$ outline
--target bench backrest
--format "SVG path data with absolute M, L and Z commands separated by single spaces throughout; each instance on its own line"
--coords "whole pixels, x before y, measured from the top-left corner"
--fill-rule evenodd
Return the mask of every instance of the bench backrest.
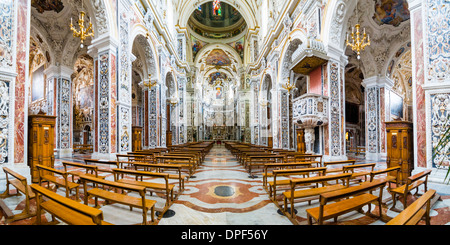
M 3 171 L 5 172 L 6 176 L 6 178 L 8 178 L 8 174 L 9 175 L 17 179 L 22 182 L 25 181 L 25 185 L 27 180 L 24 176 L 23 176 L 15 172 L 7 167 L 3 167 Z
M 426 170 L 424 171 L 423 171 L 407 178 L 407 181 L 408 185 L 409 185 L 416 181 L 425 177 L 426 181 L 428 177 L 428 175 L 433 171 L 431 170 Z
M 93 165 L 89 165 L 80 163 L 66 161 L 62 161 L 62 163 L 66 172 L 68 171 L 67 166 L 77 167 L 80 168 L 84 168 L 84 169 L 92 171 L 97 177 L 98 175 L 98 167 Z
M 87 186 L 86 183 L 90 182 L 96 184 L 104 185 L 116 188 L 125 190 L 138 192 L 141 196 L 145 196 L 145 187 L 128 184 L 116 182 L 94 177 L 83 175 L 79 177 L 81 181 L 84 185 L 85 192 L 87 190 Z
M 324 175 L 327 168 L 325 167 L 318 167 L 316 168 L 307 168 L 293 169 L 289 169 L 273 170 L 274 177 L 279 176 L 298 175 L 313 173 L 314 172 L 318 172 L 319 174 Z
M 164 179 L 168 184 L 169 174 L 163 173 L 159 173 L 144 171 L 135 170 L 123 169 L 112 169 L 114 176 L 115 181 L 117 181 L 119 179 L 119 175 L 126 174 L 130 175 L 141 176 L 157 178 L 164 178 Z
M 20 181 L 20 182 L 23 186 L 24 190 L 23 191 L 25 195 L 27 198 L 31 196 L 32 193 L 28 193 L 27 182 L 27 181 L 26 177 L 23 176 L 12 170 L 7 167 L 3 167 L 3 171 L 5 172 L 5 175 L 7 183 L 9 182 L 8 176 L 11 176 Z M 18 189 L 19 191 L 19 188 Z
M 387 174 L 392 172 L 396 172 L 396 179 L 398 182 L 398 175 L 401 168 L 400 166 L 396 166 L 394 167 L 393 167 L 381 170 L 376 171 L 372 171 L 370 174 L 371 178 L 370 177 L 370 181 L 373 181 L 376 175 L 385 174 L 385 173 Z
M 436 191 L 431 189 L 425 193 L 399 214 L 388 222 L 387 221 L 386 225 L 409 225 L 407 224 L 416 225 L 424 215 L 417 216 L 418 213 L 422 212 L 424 206 L 426 205 L 426 208 L 424 214 L 429 219 L 429 214 L 431 206 L 431 199 L 435 196 Z M 426 222 L 429 223 L 429 220 Z
M 346 181 L 344 185 L 348 187 L 349 185 L 349 181 L 352 174 L 350 173 L 344 173 L 342 174 L 328 175 L 322 176 L 318 176 L 306 178 L 291 180 L 290 181 L 291 185 L 291 189 L 295 188 L 296 185 L 310 184 L 317 183 L 321 183 L 325 182 L 338 180 L 342 179 Z
M 353 164 L 357 161 L 355 160 L 345 160 L 343 161 L 330 161 L 324 162 L 324 166 L 331 165 L 347 164 Z
M 363 164 L 349 165 L 343 166 L 343 172 L 347 172 L 349 171 L 354 172 L 354 170 L 358 168 L 362 168 L 371 167 L 371 168 L 373 172 L 374 166 L 375 168 L 376 163 L 365 163 L 367 164 Z
M 41 195 L 58 203 L 77 212 L 81 213 L 87 216 L 91 217 L 94 223 L 100 225 L 103 218 L 103 214 L 102 210 L 83 204 L 66 197 L 64 197 L 37 184 L 31 184 L 30 186 L 32 190 L 36 193 L 36 196 Z M 42 198 L 37 198 L 37 202 L 41 202 Z
M 371 182 L 365 182 L 360 185 L 354 186 L 349 187 L 344 189 L 330 192 L 321 194 L 320 199 L 320 201 L 321 205 L 325 205 L 327 202 L 344 198 L 355 195 L 361 193 L 367 192 L 375 189 L 380 188 L 380 195 L 381 195 L 383 187 L 385 186 L 387 181 L 385 180 L 375 180 Z
M 38 171 L 39 181 L 41 181 L 41 177 L 43 177 L 41 171 L 43 170 L 51 172 L 55 174 L 57 174 L 63 177 L 65 181 L 66 186 L 68 182 L 67 176 L 67 172 L 59 170 L 46 166 L 38 164 L 36 164 L 36 167 Z

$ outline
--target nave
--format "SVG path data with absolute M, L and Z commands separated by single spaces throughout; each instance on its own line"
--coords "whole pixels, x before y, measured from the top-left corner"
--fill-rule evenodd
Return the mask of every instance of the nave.
M 223 143 L 213 145 L 201 164 L 185 183 L 184 190 L 180 195 L 176 195 L 175 200 L 170 206 L 164 217 L 155 219 L 153 224 L 164 225 L 289 225 L 294 224 L 284 215 L 278 211 L 278 207 L 269 197 L 268 193 L 263 186 L 263 180 L 261 174 L 255 172 L 257 178 L 250 178 L 248 171 Z M 103 205 L 99 208 L 103 211 L 104 221 L 118 225 L 140 224 L 142 220 L 142 210 L 136 209 L 130 211 L 129 207 L 115 203 L 113 204 Z M 434 189 L 442 198 L 432 206 L 430 213 L 430 224 L 435 225 L 444 225 L 449 223 L 450 199 L 450 191 L 447 186 L 437 182 L 428 181 L 428 189 Z M 385 221 L 354 211 L 338 217 L 337 223 L 331 219 L 326 221 L 325 224 L 334 225 L 384 225 Z M 303 202 L 295 204 L 297 224 L 308 225 L 306 210 L 320 205 L 318 200 L 313 200 L 310 204 Z M 25 209 L 24 195 L 3 199 L 8 207 L 16 214 L 21 212 Z M 63 169 L 62 161 L 84 162 L 80 155 L 76 155 L 72 158 L 58 159 L 55 163 L 55 168 Z M 388 201 L 387 206 L 383 207 L 383 211 L 387 216 L 393 218 L 400 213 L 390 210 L 393 201 Z M 157 201 L 156 210 L 164 209 L 164 199 L 147 194 L 146 198 Z M 24 225 L 33 224 L 37 218 L 31 218 L 8 223 L 10 225 Z M 375 171 L 386 168 L 385 162 L 381 161 L 376 162 Z M 42 218 L 43 224 L 51 222 L 51 214 L 45 213 Z M 36 203 L 32 199 L 30 207 L 31 213 L 36 211 Z M 57 193 L 64 197 L 64 188 L 58 188 Z M 1 214 L 0 224 L 6 224 L 6 218 Z M 106 179 L 114 180 L 113 174 L 105 174 Z M 410 195 L 407 203 L 411 203 L 417 198 Z M 383 195 L 384 199 L 391 196 L 385 189 Z M 84 191 L 80 188 L 80 199 L 83 200 Z M 0 194 L 5 191 L 5 186 L 0 186 Z M 357 160 L 358 164 L 368 163 L 364 160 Z M 377 208 L 372 205 L 372 212 L 376 213 Z M 397 202 L 397 208 L 402 208 L 401 203 Z M 70 198 L 75 199 L 73 191 Z M 89 201 L 89 205 L 93 207 L 93 202 Z M 420 221 L 419 225 L 423 225 L 425 221 Z M 423 188 L 420 188 L 420 193 L 423 193 Z M 367 205 L 362 210 L 367 211 Z M 85 159 L 90 156 L 82 155 Z M 15 192 L 11 188 L 11 193 Z

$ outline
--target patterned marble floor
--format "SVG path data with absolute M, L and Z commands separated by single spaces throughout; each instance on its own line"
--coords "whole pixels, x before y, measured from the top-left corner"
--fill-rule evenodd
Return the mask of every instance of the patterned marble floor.
M 195 172 L 194 177 L 185 183 L 185 190 L 170 207 L 169 215 L 155 222 L 159 225 L 292 225 L 289 219 L 277 212 L 278 208 L 269 198 L 267 193 L 262 186 L 262 178 L 249 178 L 249 175 L 225 147 L 216 145 L 212 148 L 199 169 Z M 431 225 L 443 225 L 450 224 L 450 186 L 430 181 L 429 188 L 434 189 L 441 195 L 442 199 L 435 204 L 431 213 Z M 118 204 L 102 205 L 105 221 L 115 224 L 126 225 L 137 224 L 142 221 L 141 211 L 137 209 L 131 210 L 126 206 Z M 355 212 L 339 217 L 337 225 L 384 225 L 382 221 Z M 20 213 L 24 208 L 24 196 L 18 196 L 4 199 L 7 206 L 15 213 Z M 313 201 L 309 206 L 307 202 L 294 205 L 297 212 L 297 221 L 301 224 L 306 224 L 306 208 L 318 206 L 318 201 Z M 146 196 L 157 201 L 157 210 L 161 210 L 164 204 L 164 199 L 156 195 L 151 196 Z M 36 218 L 30 218 L 26 220 L 17 221 L 9 224 L 32 224 Z M 399 214 L 388 209 L 393 202 L 388 203 L 388 207 L 383 209 L 388 216 L 393 217 Z M 0 183 L 0 194 L 6 189 L 4 183 Z M 5 224 L 5 219 L 0 212 L 0 224 Z M 74 158 L 64 160 L 81 160 L 83 156 L 75 156 Z M 383 169 L 386 163 L 380 162 L 376 166 Z M 45 214 L 44 219 L 50 220 L 51 216 Z M 57 191 L 63 195 L 62 188 Z M 61 166 L 58 160 L 55 166 Z M 330 221 L 326 224 L 336 224 Z M 390 197 L 387 193 L 383 197 Z M 33 209 L 36 203 L 32 202 Z M 112 179 L 110 175 L 106 178 Z

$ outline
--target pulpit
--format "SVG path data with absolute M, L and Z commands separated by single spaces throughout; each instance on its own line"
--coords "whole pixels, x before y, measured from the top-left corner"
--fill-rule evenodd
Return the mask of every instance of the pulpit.
M 385 122 L 386 126 L 387 148 L 387 168 L 399 166 L 401 167 L 399 179 L 399 183 L 405 184 L 408 177 L 411 176 L 411 173 L 414 168 L 414 164 L 413 135 L 413 125 L 411 122 L 401 121 L 394 121 L 390 122 Z
M 28 163 L 31 172 L 32 182 L 38 182 L 38 175 L 37 171 L 36 164 L 44 165 L 45 166 L 54 167 L 54 162 L 55 134 L 54 130 L 55 126 L 56 116 L 49 116 L 43 115 L 37 114 L 39 115 L 29 115 L 29 128 L 28 135 L 29 133 L 28 148 Z
M 132 129 L 132 150 L 133 152 L 142 150 L 142 127 L 138 126 L 133 126 Z

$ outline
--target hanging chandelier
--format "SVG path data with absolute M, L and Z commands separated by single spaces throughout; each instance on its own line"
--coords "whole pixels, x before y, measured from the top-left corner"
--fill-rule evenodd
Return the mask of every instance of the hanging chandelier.
M 148 81 L 143 81 L 143 86 L 147 87 L 150 91 L 157 83 L 157 81 L 151 82 L 151 74 L 148 74 L 149 77 Z
M 363 30 L 363 34 L 361 37 L 360 29 L 360 25 L 356 24 L 354 29 L 352 26 L 352 32 L 351 34 L 352 42 L 349 42 L 348 35 L 347 33 L 346 45 L 351 47 L 353 51 L 356 51 L 358 61 L 360 58 L 360 52 L 364 50 L 365 48 L 366 47 L 370 45 L 370 36 L 367 35 L 365 31 L 365 27 Z M 356 27 L 356 33 L 353 32 Z M 367 37 L 367 41 L 366 43 L 366 39 Z
M 370 36 L 366 35 L 365 28 L 363 30 L 363 34 L 361 37 L 360 28 L 360 24 L 358 23 L 353 28 L 352 26 L 351 39 L 352 37 L 352 42 L 350 43 L 348 38 L 348 34 L 347 32 L 346 45 L 351 47 L 353 51 L 356 51 L 358 61 L 360 58 L 360 52 L 364 50 L 365 48 L 366 47 L 370 45 Z M 356 2 L 356 21 L 358 22 L 359 21 L 358 8 L 358 2 Z M 356 27 L 356 33 L 354 32 Z M 366 43 L 366 39 L 367 37 L 367 41 Z
M 288 82 L 282 85 L 282 88 L 286 89 L 287 91 L 288 89 L 288 93 L 292 93 L 290 92 L 295 88 L 295 84 L 291 84 L 290 81 L 290 77 L 288 77 Z
M 75 37 L 79 37 L 81 41 L 81 43 L 80 47 L 83 48 L 84 45 L 83 44 L 84 41 L 87 37 L 94 36 L 94 33 L 90 19 L 89 20 L 89 24 L 87 28 L 85 28 L 84 18 L 85 14 L 85 12 L 84 11 L 80 11 L 79 19 L 78 20 L 78 24 L 80 29 L 79 31 L 77 30 L 73 27 L 72 18 L 71 19 L 70 29 L 73 33 L 74 38 Z

